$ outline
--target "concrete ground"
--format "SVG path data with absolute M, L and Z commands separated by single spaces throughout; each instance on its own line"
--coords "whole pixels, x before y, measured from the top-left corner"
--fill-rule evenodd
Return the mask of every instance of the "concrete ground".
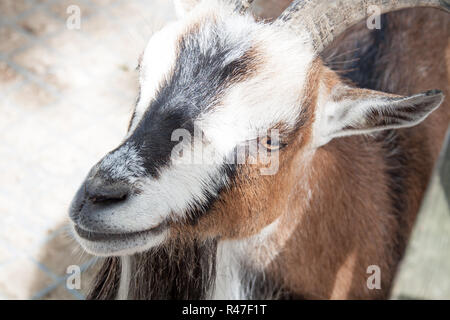
M 84 299 L 87 285 L 91 279 L 96 259 L 82 252 L 71 237 L 67 225 L 67 209 L 76 190 L 92 165 L 120 142 L 125 133 L 137 92 L 137 60 L 151 34 L 173 16 L 172 2 L 165 0 L 0 0 L 0 243 L 0 299 Z M 68 265 L 80 265 L 82 272 L 82 290 L 66 289 L 67 269 Z M 80 29 L 70 30 L 66 24 L 73 11 L 66 12 L 70 5 L 76 5 L 81 11 Z

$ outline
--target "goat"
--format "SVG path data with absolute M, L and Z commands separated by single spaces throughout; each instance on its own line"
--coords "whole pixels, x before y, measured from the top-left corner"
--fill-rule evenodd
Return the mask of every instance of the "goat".
M 176 4 L 179 20 L 168 25 L 150 39 L 140 63 L 140 93 L 125 140 L 93 167 L 71 203 L 70 213 L 75 237 L 84 249 L 93 254 L 106 257 L 89 297 L 93 299 L 259 299 L 306 298 L 311 299 L 386 298 L 403 252 L 450 118 L 450 108 L 443 98 L 449 91 L 449 4 L 447 0 L 400 0 L 388 2 L 380 0 L 295 1 L 272 23 L 257 21 L 246 10 L 250 2 L 178 0 Z M 336 41 L 358 46 L 353 33 L 345 37 L 345 31 L 366 17 L 369 5 L 377 5 L 383 13 L 414 7 L 442 8 L 395 12 L 395 19 L 389 20 L 383 38 L 377 41 L 372 36 L 379 33 L 366 30 L 357 62 L 342 77 L 327 66 L 321 55 L 329 49 L 344 50 Z M 181 142 L 172 137 L 177 128 L 202 138 L 199 144 L 215 156 L 212 163 L 178 163 L 172 152 Z M 233 163 L 224 160 L 237 153 L 238 146 L 252 141 L 278 161 L 276 174 L 260 174 L 270 163 Z M 381 272 L 381 289 L 372 291 L 367 285 L 367 267 L 377 265 Z M 268 132 L 277 129 L 278 139 L 272 139 Z M 421 23 L 409 20 L 411 15 Z

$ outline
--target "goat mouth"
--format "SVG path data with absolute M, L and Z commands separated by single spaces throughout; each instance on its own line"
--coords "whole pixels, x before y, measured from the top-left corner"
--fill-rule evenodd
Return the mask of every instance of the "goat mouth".
M 83 239 L 93 242 L 115 241 L 120 240 L 127 240 L 142 236 L 157 235 L 163 232 L 168 227 L 168 223 L 162 223 L 157 226 L 153 228 L 141 231 L 124 233 L 106 233 L 90 231 L 83 229 L 77 225 L 74 225 L 74 228 L 78 236 Z

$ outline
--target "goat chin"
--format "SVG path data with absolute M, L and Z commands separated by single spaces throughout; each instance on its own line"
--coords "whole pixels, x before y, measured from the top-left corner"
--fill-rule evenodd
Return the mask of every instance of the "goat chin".
M 76 239 L 81 246 L 89 253 L 93 255 L 106 257 L 111 256 L 126 256 L 146 251 L 161 244 L 167 237 L 168 231 L 163 229 L 143 231 L 125 234 L 98 234 L 87 231 L 81 231 L 75 227 L 73 232 Z

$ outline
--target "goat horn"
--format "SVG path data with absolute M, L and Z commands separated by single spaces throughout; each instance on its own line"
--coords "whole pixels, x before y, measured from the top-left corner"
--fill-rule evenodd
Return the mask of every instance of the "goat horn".
M 356 0 L 294 0 L 292 4 L 285 10 L 275 22 L 277 25 L 284 25 L 296 32 L 302 32 L 306 31 L 310 34 L 316 53 L 320 53 L 337 37 L 347 29 L 372 14 L 367 10 L 372 6 L 378 6 L 380 14 L 402 9 L 416 7 L 434 7 L 450 13 L 450 0 Z

